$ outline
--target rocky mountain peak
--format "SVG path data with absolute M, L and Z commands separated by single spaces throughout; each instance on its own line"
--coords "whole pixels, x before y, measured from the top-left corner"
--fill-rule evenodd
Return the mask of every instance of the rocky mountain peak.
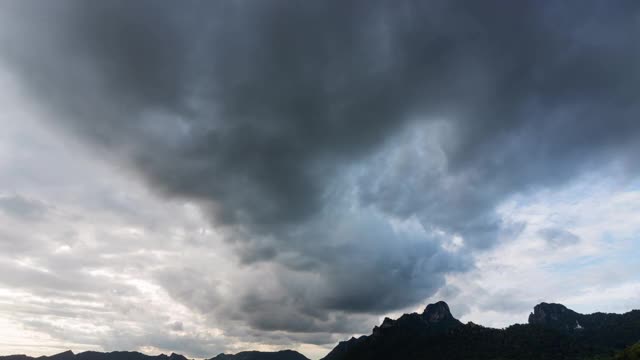
M 450 311 L 448 304 L 443 301 L 438 302 L 433 304 L 428 304 L 421 317 L 426 321 L 432 323 L 440 322 L 444 320 L 454 319 Z
M 581 315 L 569 309 L 562 304 L 550 303 L 546 303 L 542 302 L 534 307 L 534 312 L 529 315 L 528 323 L 534 325 L 543 325 L 543 326 L 569 330 L 578 327 Z

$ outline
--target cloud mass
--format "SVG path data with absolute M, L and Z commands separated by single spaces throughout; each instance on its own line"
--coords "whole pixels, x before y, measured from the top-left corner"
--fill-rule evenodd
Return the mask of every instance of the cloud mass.
M 95 4 L 66 0 L 57 2 L 7 1 L 0 5 L 0 61 L 32 106 L 41 109 L 43 127 L 79 142 L 90 158 L 118 169 L 150 188 L 154 197 L 193 205 L 213 236 L 192 234 L 174 242 L 161 240 L 167 230 L 147 212 L 101 200 L 104 208 L 127 211 L 146 230 L 150 225 L 159 235 L 140 248 L 161 251 L 182 250 L 184 262 L 144 268 L 145 277 L 172 300 L 204 317 L 207 324 L 228 335 L 276 345 L 288 341 L 315 344 L 333 343 L 337 334 L 357 333 L 371 324 L 371 317 L 410 308 L 443 291 L 449 277 L 479 271 L 477 258 L 526 234 L 540 238 L 555 249 L 581 245 L 584 237 L 553 223 L 531 232 L 529 220 L 505 215 L 499 207 L 516 197 L 561 188 L 591 173 L 614 167 L 620 180 L 638 178 L 640 65 L 640 4 L 634 1 L 541 3 L 536 1 L 333 1 L 294 3 L 289 1 L 180 2 L 116 1 Z M 0 213 L 15 226 L 35 221 L 52 223 L 62 210 L 4 186 L 11 191 L 0 195 Z M 64 289 L 83 285 L 52 282 L 31 268 L 20 280 L 37 288 L 42 281 Z M 190 326 L 179 319 L 161 319 L 172 332 L 183 334 Z M 477 307 L 493 308 L 486 293 L 504 294 L 503 289 L 483 290 Z M 207 254 L 224 259 L 215 270 L 207 261 Z M 519 312 L 524 303 L 515 299 L 506 309 Z M 23 252 L 3 240 L 0 247 Z

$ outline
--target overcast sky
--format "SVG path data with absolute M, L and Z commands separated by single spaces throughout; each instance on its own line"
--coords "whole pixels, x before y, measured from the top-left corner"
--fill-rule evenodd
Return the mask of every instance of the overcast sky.
M 339 341 L 368 332 L 386 316 L 421 310 L 428 303 L 445 299 L 458 319 L 498 327 L 525 321 L 535 303 L 560 302 L 579 312 L 623 312 L 640 307 L 640 50 L 640 4 L 637 0 L 540 2 L 423 0 L 417 1 L 107 1 L 103 2 L 3 0 L 0 7 L 0 353 L 49 354 L 64 350 L 138 350 L 150 353 L 174 351 L 198 358 L 229 352 L 291 348 L 317 360 Z

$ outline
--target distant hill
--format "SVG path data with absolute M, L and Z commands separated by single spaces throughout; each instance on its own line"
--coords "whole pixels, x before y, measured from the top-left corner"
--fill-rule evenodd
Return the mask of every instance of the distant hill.
M 340 343 L 322 360 L 388 360 L 392 359 L 415 360 L 438 360 L 473 359 L 477 360 L 536 359 L 551 359 L 555 360 L 604 359 L 640 340 L 640 311 L 636 310 L 621 315 L 599 313 L 584 315 L 571 310 L 562 305 L 542 303 L 536 306 L 529 318 L 529 324 L 513 325 L 505 329 L 488 328 L 471 323 L 463 324 L 452 316 L 446 303 L 441 302 L 427 306 L 422 314 L 406 314 L 395 320 L 385 319 L 381 325 L 374 328 L 371 335 L 352 339 Z
M 74 354 L 71 350 L 51 356 L 31 357 L 24 355 L 20 355 L 0 356 L 0 360 L 187 360 L 187 358 L 181 355 L 173 353 L 168 356 L 163 354 L 155 356 L 151 356 L 136 352 L 97 352 L 91 351 Z M 253 351 L 241 352 L 235 355 L 221 354 L 210 359 L 212 360 L 310 360 L 296 351 L 288 350 L 275 352 L 265 352 Z
M 75 354 L 71 351 L 66 351 L 55 355 L 49 356 L 32 357 L 24 355 L 20 355 L 0 356 L 0 360 L 188 360 L 187 358 L 181 355 L 173 353 L 168 356 L 164 354 L 153 356 L 147 355 L 137 352 L 120 351 L 112 352 L 102 352 L 88 351 Z
M 303 355 L 295 351 L 289 350 L 282 350 L 284 351 L 272 352 L 267 352 L 251 351 L 241 352 L 234 355 L 221 354 L 209 360 L 310 360 Z

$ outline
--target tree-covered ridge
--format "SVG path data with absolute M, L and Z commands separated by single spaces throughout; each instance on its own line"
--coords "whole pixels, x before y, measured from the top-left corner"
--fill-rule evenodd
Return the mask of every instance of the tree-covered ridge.
M 635 344 L 625 349 L 625 350 L 613 357 L 613 360 L 640 360 L 640 342 L 639 342 Z
M 445 360 L 465 359 L 488 360 L 538 360 L 542 359 L 557 360 L 610 360 L 618 352 L 640 340 L 640 311 L 632 311 L 625 314 L 610 314 L 598 313 L 586 315 L 577 313 L 559 304 L 550 304 L 544 303 L 537 305 L 529 318 L 529 323 L 513 325 L 505 329 L 493 329 L 470 323 L 462 324 L 449 313 L 447 304 L 439 303 L 427 307 L 423 314 L 406 314 L 396 320 L 386 319 L 379 327 L 375 327 L 371 335 L 353 339 L 340 343 L 323 360 L 379 360 L 386 359 L 421 360 Z M 436 307 L 440 313 L 435 316 L 433 312 Z

